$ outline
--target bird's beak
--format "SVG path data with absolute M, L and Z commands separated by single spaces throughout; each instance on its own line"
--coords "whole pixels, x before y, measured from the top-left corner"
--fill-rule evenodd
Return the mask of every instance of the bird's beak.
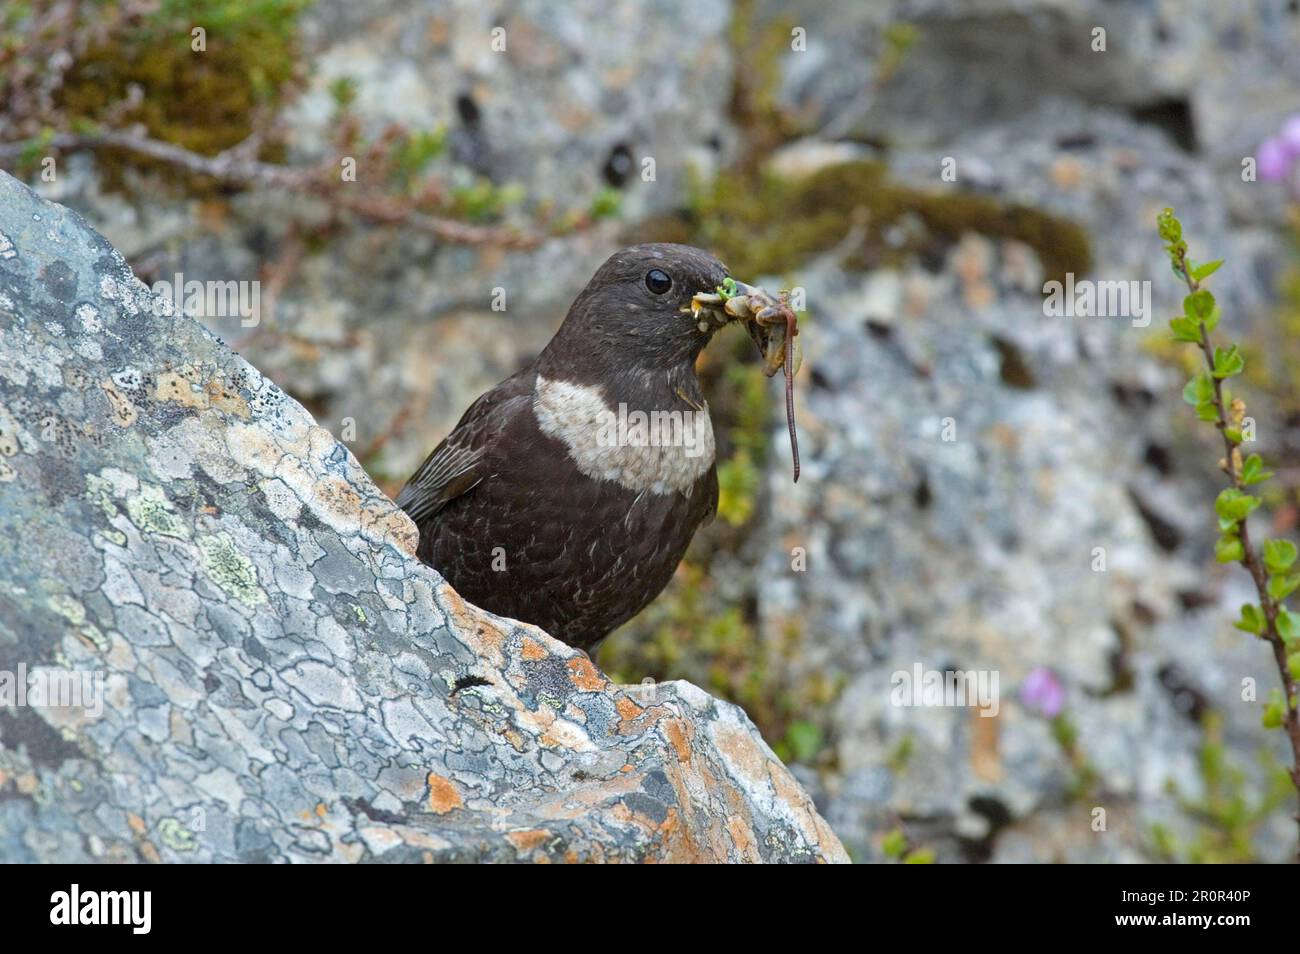
M 784 362 L 788 330 L 780 319 L 789 310 L 785 305 L 762 288 L 728 277 L 714 292 L 697 294 L 693 298 L 689 309 L 704 330 L 714 331 L 735 320 L 742 321 L 765 361 L 765 373 L 770 376 L 780 370 Z M 795 368 L 800 364 L 801 356 L 798 339 L 794 336 L 792 360 Z
M 707 321 L 716 328 L 738 319 L 748 319 L 752 317 L 746 304 L 748 297 L 762 290 L 728 276 L 723 283 L 714 292 L 700 293 L 693 296 L 690 306 L 691 315 L 702 322 Z

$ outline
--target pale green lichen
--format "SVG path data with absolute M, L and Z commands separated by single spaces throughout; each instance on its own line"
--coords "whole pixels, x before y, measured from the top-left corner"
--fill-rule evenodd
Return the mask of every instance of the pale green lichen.
M 267 596 L 258 583 L 256 569 L 250 560 L 239 551 L 231 537 L 224 533 L 201 536 L 197 541 L 201 553 L 203 566 L 210 578 L 223 590 L 229 593 L 241 602 L 250 607 L 266 602 Z
M 188 530 L 179 517 L 171 510 L 171 506 L 156 487 L 144 487 L 140 493 L 127 499 L 126 504 L 128 514 L 133 523 L 143 531 L 183 539 L 188 536 Z
M 193 833 L 178 819 L 169 816 L 162 819 L 159 825 L 159 836 L 164 845 L 176 852 L 193 852 L 197 846 Z
M 84 605 L 74 598 L 65 594 L 56 594 L 50 598 L 49 605 L 56 613 L 66 619 L 75 626 L 80 626 L 85 622 L 86 614 Z
M 87 474 L 86 479 L 86 490 L 85 495 L 88 500 L 102 511 L 107 519 L 111 520 L 118 514 L 118 508 L 115 502 L 111 481 L 97 474 Z M 121 543 L 125 542 L 124 536 Z
M 79 635 L 93 644 L 100 653 L 107 653 L 110 649 L 110 645 L 109 641 L 99 628 L 92 623 L 90 623 L 81 628 Z

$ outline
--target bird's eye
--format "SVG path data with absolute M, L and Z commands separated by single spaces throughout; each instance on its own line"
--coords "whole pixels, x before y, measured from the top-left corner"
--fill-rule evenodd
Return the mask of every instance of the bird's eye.
M 672 280 L 664 271 L 657 269 L 653 269 L 646 274 L 645 281 L 646 286 L 653 294 L 660 295 L 665 294 L 672 286 Z

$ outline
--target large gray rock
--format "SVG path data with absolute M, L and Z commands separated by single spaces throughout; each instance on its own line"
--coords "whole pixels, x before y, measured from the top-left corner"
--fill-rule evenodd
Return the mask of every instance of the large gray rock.
M 612 685 L 584 657 L 537 630 L 470 607 L 413 555 L 415 528 L 372 484 L 351 455 L 290 398 L 195 322 L 146 291 L 113 248 L 79 218 L 0 173 L 0 692 L 11 692 L 0 712 L 0 861 L 710 860 L 845 861 L 840 843 L 741 711 L 681 682 L 628 692 Z M 86 694 L 55 699 L 34 695 L 54 678 L 75 679 Z M 34 692 L 16 706 L 15 679 Z

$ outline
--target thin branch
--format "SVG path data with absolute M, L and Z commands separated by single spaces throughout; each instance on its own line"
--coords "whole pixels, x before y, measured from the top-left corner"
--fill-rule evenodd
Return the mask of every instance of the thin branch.
M 1243 550 L 1242 565 L 1246 568 L 1255 584 L 1266 624 L 1263 636 L 1270 644 L 1284 689 L 1286 713 L 1284 722 L 1294 758 L 1289 773 L 1300 799 L 1300 712 L 1296 708 L 1297 684 L 1288 667 L 1286 644 L 1278 629 L 1277 620 L 1282 605 L 1268 593 L 1268 574 L 1251 542 L 1247 518 L 1243 517 L 1238 523 L 1238 531 Z M 1244 491 L 1247 486 L 1242 478 L 1239 446 L 1229 434 L 1229 410 L 1225 404 L 1222 378 L 1215 376 L 1214 352 L 1205 322 L 1201 322 L 1198 345 L 1205 359 L 1214 391 L 1213 400 L 1217 415 L 1215 425 L 1224 441 L 1225 455 L 1222 466 L 1233 488 Z M 1190 294 L 1200 290 L 1200 282 L 1194 278 L 1185 250 L 1178 255 L 1178 266 Z M 1300 842 L 1297 843 L 1297 859 L 1300 860 Z M 1300 825 L 1300 810 L 1294 818 Z
M 358 187 L 334 181 L 338 168 L 332 160 L 299 167 L 271 164 L 255 158 L 257 141 L 249 139 L 214 156 L 204 156 L 176 145 L 126 131 L 108 130 L 89 134 L 58 133 L 39 144 L 44 149 L 61 152 L 113 148 L 126 150 L 225 183 L 248 187 L 275 188 L 320 198 L 372 222 L 409 226 L 453 245 L 484 245 L 522 249 L 536 247 L 544 237 L 516 229 L 467 223 L 418 211 L 399 197 L 364 191 Z M 11 160 L 27 152 L 33 144 L 29 141 L 0 144 L 0 161 Z

